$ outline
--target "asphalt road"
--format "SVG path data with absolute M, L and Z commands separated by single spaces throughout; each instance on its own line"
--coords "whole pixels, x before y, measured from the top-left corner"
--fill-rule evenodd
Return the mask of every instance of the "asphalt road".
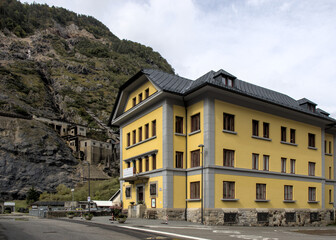
M 139 239 L 172 239 L 165 237 L 161 237 L 156 234 L 145 232 L 128 229 L 120 228 L 116 226 L 101 225 L 101 224 L 86 222 L 80 223 L 76 223 L 64 221 L 45 219 L 12 217 L 0 218 L 0 240 L 74 240 L 109 240 L 114 239 L 119 240 L 130 239 L 128 240 Z
M 240 239 L 253 240 L 331 240 L 336 240 L 336 226 L 326 227 L 254 227 L 222 226 L 205 226 L 182 221 L 169 222 L 168 224 L 161 224 L 163 220 L 128 219 L 126 224 L 112 224 L 108 221 L 108 217 L 97 217 L 92 221 L 63 219 L 62 220 L 42 219 L 31 217 L 9 217 L 0 217 L 0 240 L 33 240 L 46 239 L 55 240 L 95 240 L 116 239 L 120 240 L 129 239 L 156 239 L 179 240 L 185 239 L 194 240 L 236 240 Z

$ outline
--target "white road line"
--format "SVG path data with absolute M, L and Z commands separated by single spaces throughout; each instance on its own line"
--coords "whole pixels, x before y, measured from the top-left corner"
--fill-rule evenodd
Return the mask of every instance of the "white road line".
M 139 228 L 135 227 L 127 226 L 123 226 L 115 225 L 119 227 L 126 228 L 130 229 L 143 231 L 153 233 L 167 235 L 171 236 L 184 238 L 188 239 L 199 240 L 211 240 L 209 239 L 201 238 L 190 236 L 178 234 L 166 232 L 159 231 L 148 229 Z

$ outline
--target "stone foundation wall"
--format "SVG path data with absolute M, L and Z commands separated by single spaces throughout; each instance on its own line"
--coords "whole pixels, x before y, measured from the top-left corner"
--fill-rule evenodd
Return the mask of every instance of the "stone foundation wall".
M 315 209 L 244 209 L 232 208 L 234 209 L 204 209 L 204 223 L 207 225 L 227 225 L 250 226 L 323 226 L 335 222 L 335 217 L 334 210 L 330 209 L 327 210 Z M 168 215 L 168 220 L 185 220 L 185 209 L 146 209 L 145 211 L 144 218 L 149 218 L 166 220 Z M 187 211 L 187 221 L 192 222 L 201 222 L 201 210 L 198 208 L 189 208 Z

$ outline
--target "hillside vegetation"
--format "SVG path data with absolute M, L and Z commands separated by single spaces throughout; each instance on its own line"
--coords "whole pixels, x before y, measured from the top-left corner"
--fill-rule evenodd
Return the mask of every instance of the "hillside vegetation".
M 106 121 L 112 109 L 118 89 L 124 82 L 142 68 L 157 68 L 169 72 L 173 72 L 171 66 L 156 52 L 152 48 L 127 40 L 121 40 L 111 33 L 107 27 L 93 17 L 77 14 L 66 9 L 37 4 L 23 4 L 15 0 L 6 0 L 0 2 L 0 46 L 2 50 L 0 54 L 0 89 L 6 89 L 0 96 L 0 111 L 7 111 L 27 115 L 32 114 L 56 118 L 63 118 L 69 121 L 84 124 L 88 124 L 94 127 L 95 123 L 85 111 L 89 109 L 98 115 L 102 120 Z
M 11 118 L 7 116 L 29 116 L 34 115 L 43 117 L 61 119 L 95 128 L 99 126 L 86 111 L 90 109 L 99 119 L 106 123 L 112 110 L 119 87 L 127 80 L 142 68 L 154 68 L 173 73 L 173 69 L 162 56 L 151 48 L 128 40 L 121 40 L 116 36 L 103 24 L 93 17 L 78 14 L 62 8 L 38 4 L 23 4 L 16 0 L 0 0 L 0 116 L 0 186 L 0 195 L 4 200 L 19 199 L 25 199 L 24 195 L 33 184 L 39 192 L 54 192 L 59 184 L 63 184 L 68 187 L 73 187 L 80 181 L 78 171 L 79 161 L 73 157 L 70 150 L 65 143 L 52 129 L 37 121 Z M 99 198 L 112 194 L 109 192 L 105 195 L 97 194 Z M 42 195 L 46 199 L 54 195 Z M 105 136 L 100 136 L 99 140 L 105 140 Z

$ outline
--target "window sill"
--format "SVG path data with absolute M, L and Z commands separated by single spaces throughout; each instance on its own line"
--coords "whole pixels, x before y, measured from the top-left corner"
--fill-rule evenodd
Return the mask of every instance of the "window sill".
M 329 202 L 329 204 L 333 204 L 333 202 Z
M 147 142 L 151 140 L 156 138 L 156 136 L 152 136 L 154 137 L 151 137 L 142 141 L 129 146 L 125 148 L 127 150 L 134 147 L 146 142 Z
M 197 130 L 195 131 L 194 131 L 188 134 L 188 136 L 190 136 L 201 132 L 201 130 Z
M 293 143 L 282 141 L 279 142 L 282 144 L 294 146 L 298 146 L 298 144 L 294 143 Z
M 308 146 L 308 149 L 315 150 L 317 150 L 317 148 L 315 147 Z
M 261 199 L 256 199 L 255 202 L 269 202 L 271 200 Z
M 307 203 L 312 204 L 316 204 L 320 202 L 318 201 L 308 201 Z
M 186 199 L 187 202 L 197 202 L 201 201 L 201 199 Z
M 251 137 L 255 139 L 263 140 L 268 141 L 272 141 L 272 139 L 263 137 L 259 137 L 259 136 L 252 135 Z
M 333 156 L 333 155 L 329 153 L 325 153 L 325 155 L 329 156 Z
M 229 130 L 227 130 L 223 129 L 222 131 L 223 133 L 227 133 L 235 135 L 237 135 L 237 132 Z
M 297 201 L 295 200 L 283 200 L 284 203 L 295 203 Z
M 185 137 L 187 135 L 182 133 L 177 133 L 175 132 L 176 137 L 177 136 L 181 136 Z
M 221 201 L 228 202 L 236 202 L 240 199 L 234 199 L 222 198 Z

